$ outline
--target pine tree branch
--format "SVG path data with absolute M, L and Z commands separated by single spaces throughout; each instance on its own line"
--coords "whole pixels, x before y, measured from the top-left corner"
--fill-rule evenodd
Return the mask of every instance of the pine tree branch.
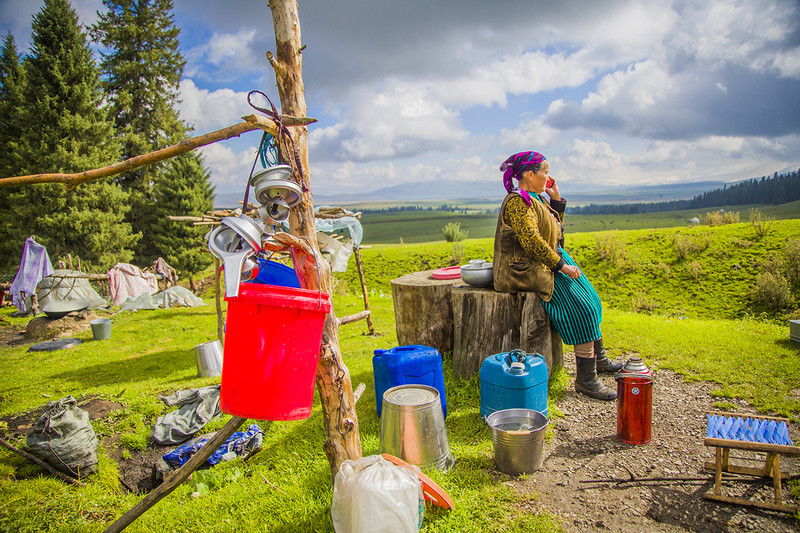
M 272 120 L 261 116 L 251 114 L 243 117 L 243 122 L 199 136 L 183 140 L 177 144 L 152 152 L 133 157 L 121 162 L 104 167 L 71 174 L 51 173 L 6 178 L 0 179 L 0 188 L 4 187 L 45 183 L 63 183 L 69 188 L 73 188 L 85 182 L 111 176 L 143 166 L 172 158 L 200 147 L 233 137 L 237 137 L 241 134 L 252 130 L 261 129 L 274 136 L 278 136 L 278 128 Z M 301 117 L 282 116 L 281 121 L 284 126 L 304 126 L 317 121 L 313 118 Z

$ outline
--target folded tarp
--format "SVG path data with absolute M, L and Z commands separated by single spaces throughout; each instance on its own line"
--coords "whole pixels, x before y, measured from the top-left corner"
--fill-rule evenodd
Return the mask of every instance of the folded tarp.
M 179 306 L 188 307 L 194 307 L 206 305 L 203 300 L 184 287 L 176 286 L 154 294 L 144 293 L 140 294 L 137 298 L 128 298 L 120 307 L 120 311 L 131 310 L 150 310 L 160 308 L 167 308 Z
M 82 302 L 89 308 L 96 308 L 107 305 L 107 301 L 100 296 L 90 284 L 88 279 L 74 277 L 84 274 L 78 270 L 57 269 L 39 282 L 37 293 L 40 307 L 45 310 L 52 304 L 59 304 L 73 302 L 77 305 Z

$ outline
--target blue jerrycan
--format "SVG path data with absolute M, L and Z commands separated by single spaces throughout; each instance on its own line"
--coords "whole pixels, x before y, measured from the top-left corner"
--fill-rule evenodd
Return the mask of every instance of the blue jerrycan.
M 548 417 L 548 369 L 543 356 L 539 354 L 528 354 L 521 350 L 517 349 L 506 353 L 501 353 L 489 356 L 483 361 L 480 371 L 480 393 L 481 399 L 480 414 L 484 419 L 496 411 L 515 408 L 524 408 L 539 411 Z
M 378 416 L 381 416 L 383 395 L 386 390 L 392 387 L 408 384 L 426 385 L 436 388 L 439 393 L 444 416 L 447 416 L 446 400 L 441 355 L 435 348 L 421 345 L 408 345 L 387 349 L 374 350 L 373 365 L 376 403 Z

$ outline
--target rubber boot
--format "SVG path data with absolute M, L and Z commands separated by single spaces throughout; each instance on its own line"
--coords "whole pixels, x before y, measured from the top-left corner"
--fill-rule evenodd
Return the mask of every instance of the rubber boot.
M 617 373 L 623 367 L 623 363 L 618 361 L 613 361 L 607 357 L 606 353 L 603 346 L 603 341 L 602 337 L 594 341 L 594 350 L 596 361 L 596 371 L 598 374 L 603 373 Z
M 614 400 L 618 397 L 616 391 L 608 388 L 598 379 L 596 371 L 596 366 L 595 358 L 576 357 L 577 374 L 575 382 L 575 387 L 576 391 L 596 399 L 608 401 Z

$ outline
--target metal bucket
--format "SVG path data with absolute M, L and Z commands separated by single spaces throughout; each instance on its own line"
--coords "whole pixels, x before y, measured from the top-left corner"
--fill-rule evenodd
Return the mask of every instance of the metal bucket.
M 214 340 L 195 346 L 196 364 L 198 372 L 198 376 L 203 377 L 208 377 L 219 376 L 222 372 L 222 348 L 219 340 Z
M 94 340 L 106 340 L 110 338 L 111 334 L 111 319 L 97 319 L 90 322 L 90 324 Z
M 496 464 L 499 469 L 506 474 L 515 475 L 531 473 L 541 468 L 543 461 L 543 448 L 545 429 L 548 424 L 548 418 L 539 411 L 518 408 L 497 411 L 488 416 L 486 420 L 492 432 L 492 439 Z
M 418 466 L 422 469 L 435 468 L 447 471 L 453 466 L 455 460 L 450 451 L 438 389 L 425 385 L 409 384 L 393 387 L 385 391 L 383 396 L 380 445 L 381 453 L 388 453 L 407 462 Z

